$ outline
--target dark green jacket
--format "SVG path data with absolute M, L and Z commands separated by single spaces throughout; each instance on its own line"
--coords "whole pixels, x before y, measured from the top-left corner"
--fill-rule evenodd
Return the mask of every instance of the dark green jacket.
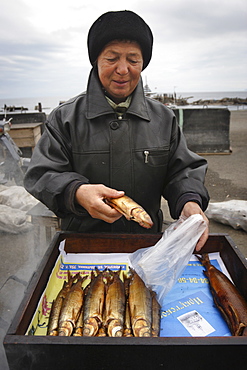
M 208 194 L 203 184 L 207 165 L 206 160 L 188 150 L 184 137 L 178 126 L 173 112 L 158 101 L 145 97 L 141 79 L 134 93 L 130 106 L 122 119 L 118 119 L 116 114 L 107 101 L 102 90 L 97 76 L 97 72 L 93 69 L 90 75 L 87 92 L 80 95 L 56 108 L 49 116 L 44 133 L 35 148 L 29 168 L 25 178 L 25 186 L 27 190 L 42 202 L 62 219 L 62 229 L 83 232 L 129 232 L 140 233 L 160 231 L 161 226 L 160 209 L 161 196 L 168 200 L 171 214 L 174 219 L 179 217 L 177 202 L 185 193 L 190 193 L 193 201 L 193 194 L 201 199 L 202 210 L 206 209 L 208 202 Z M 65 208 L 63 198 L 66 188 L 75 180 L 85 183 L 102 184 L 118 190 L 123 190 L 149 213 L 154 223 L 153 229 L 146 230 L 133 221 L 128 221 L 123 217 L 113 224 L 109 224 L 104 221 L 93 219 L 81 206 L 77 214 L 73 214 Z

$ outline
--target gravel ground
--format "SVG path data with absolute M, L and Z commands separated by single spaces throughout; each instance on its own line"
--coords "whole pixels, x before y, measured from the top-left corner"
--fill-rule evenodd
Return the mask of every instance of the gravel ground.
M 209 155 L 205 156 L 208 162 L 208 170 L 205 183 L 210 195 L 212 201 L 224 201 L 230 199 L 238 199 L 247 200 L 247 160 L 246 162 L 247 154 L 247 110 L 240 111 L 232 111 L 230 121 L 230 144 L 232 152 L 231 154 L 219 155 Z
M 210 195 L 211 201 L 214 202 L 220 202 L 234 199 L 243 200 L 247 200 L 247 160 L 247 110 L 231 111 L 230 128 L 230 143 L 232 152 L 228 155 L 209 155 L 205 156 L 208 162 L 208 170 L 205 183 Z M 210 232 L 215 233 L 221 233 L 228 234 L 239 248 L 243 255 L 247 258 L 247 232 L 240 230 L 235 230 L 230 226 L 224 225 L 214 221 L 210 220 Z

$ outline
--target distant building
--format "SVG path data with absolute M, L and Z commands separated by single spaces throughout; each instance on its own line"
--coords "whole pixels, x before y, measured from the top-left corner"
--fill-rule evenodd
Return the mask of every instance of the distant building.
M 147 77 L 145 78 L 146 82 L 146 83 L 144 87 L 144 94 L 148 96 L 149 95 L 151 94 L 151 90 L 148 85 L 147 81 Z
M 146 95 L 150 95 L 151 91 L 151 90 L 147 84 L 144 86 L 144 94 Z

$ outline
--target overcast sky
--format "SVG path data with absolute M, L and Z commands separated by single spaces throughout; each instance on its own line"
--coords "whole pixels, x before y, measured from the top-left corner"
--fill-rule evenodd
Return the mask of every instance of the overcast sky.
M 152 91 L 163 92 L 180 92 L 215 91 L 240 91 L 247 90 L 247 0 L 241 0 L 141 0 L 126 0 L 122 2 L 110 0 L 97 1 L 81 0 L 9 0 L 1 2 L 0 23 L 0 98 L 56 96 L 63 98 L 69 98 L 85 90 L 88 76 L 91 66 L 89 62 L 86 43 L 88 31 L 92 23 L 102 14 L 110 10 L 131 10 L 137 12 L 149 25 L 153 32 L 154 38 L 153 56 L 150 64 L 142 73 L 144 84 L 147 82 Z

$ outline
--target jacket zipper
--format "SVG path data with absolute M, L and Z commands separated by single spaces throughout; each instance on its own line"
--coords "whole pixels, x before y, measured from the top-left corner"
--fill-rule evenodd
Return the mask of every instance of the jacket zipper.
M 149 151 L 145 150 L 144 153 L 145 158 L 144 163 L 148 163 L 148 159 Z

